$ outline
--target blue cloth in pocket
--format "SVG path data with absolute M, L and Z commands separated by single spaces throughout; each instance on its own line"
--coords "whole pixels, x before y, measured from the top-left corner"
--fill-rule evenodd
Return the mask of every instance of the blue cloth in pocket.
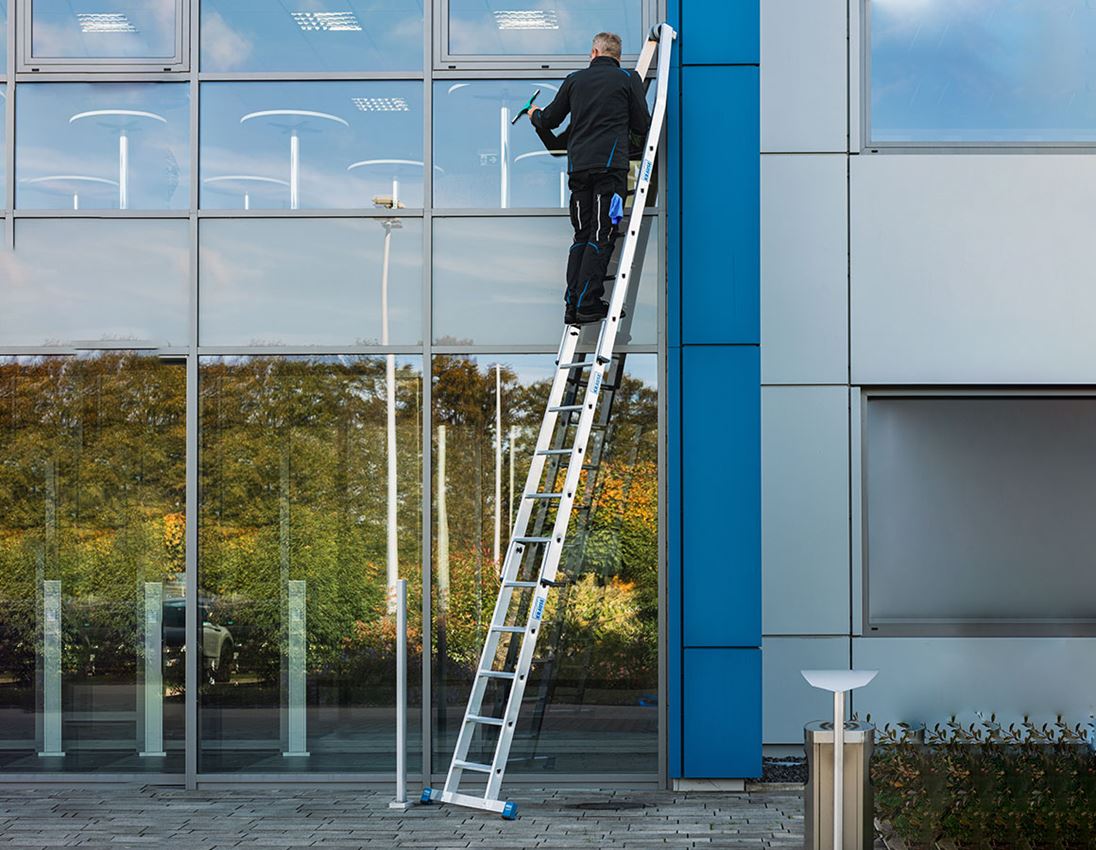
M 619 194 L 614 193 L 610 202 L 609 215 L 610 220 L 613 225 L 619 224 L 623 217 L 623 200 Z

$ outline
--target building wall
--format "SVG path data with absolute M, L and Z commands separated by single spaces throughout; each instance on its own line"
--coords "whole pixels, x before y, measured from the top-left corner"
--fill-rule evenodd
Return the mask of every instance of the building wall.
M 681 34 L 670 123 L 670 247 L 668 283 L 669 504 L 668 566 L 669 776 L 675 778 L 755 777 L 760 771 L 761 682 L 760 461 L 758 180 L 759 3 L 755 0 L 682 0 L 677 19 Z
M 807 689 L 797 671 L 811 667 L 856 667 L 880 670 L 877 680 L 853 697 L 852 709 L 879 722 L 934 722 L 995 712 L 1001 717 L 1052 720 L 1057 713 L 1080 723 L 1096 706 L 1092 690 L 1076 687 L 1093 647 L 1088 637 L 1024 633 L 1023 627 L 1003 626 L 988 636 L 926 624 L 900 636 L 874 637 L 864 620 L 860 408 L 862 391 L 902 388 L 977 391 L 1006 386 L 1028 391 L 1091 384 L 1094 341 L 1088 322 L 1096 296 L 1091 286 L 1094 166 L 1089 155 L 1051 152 L 862 151 L 859 0 L 764 0 L 761 11 L 761 337 L 764 742 L 788 745 L 802 740 L 802 723 L 827 714 L 827 695 Z

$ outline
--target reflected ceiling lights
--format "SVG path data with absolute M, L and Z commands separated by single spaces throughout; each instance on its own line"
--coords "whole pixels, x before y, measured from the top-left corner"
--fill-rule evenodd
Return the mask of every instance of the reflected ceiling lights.
M 81 31 L 85 33 L 136 33 L 137 30 L 128 19 L 126 15 L 121 13 L 76 13 Z
M 362 31 L 362 26 L 353 12 L 309 12 L 292 12 L 291 15 L 302 31 L 309 32 L 313 31 L 332 32 L 357 32 Z
M 553 10 L 497 10 L 493 12 L 499 30 L 559 30 L 558 14 Z
M 352 101 L 359 110 L 365 112 L 405 112 L 410 110 L 405 98 L 401 97 L 352 97 Z

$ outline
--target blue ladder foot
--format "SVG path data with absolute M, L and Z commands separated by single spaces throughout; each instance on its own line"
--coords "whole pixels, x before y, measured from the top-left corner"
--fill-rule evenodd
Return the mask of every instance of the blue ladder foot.
M 430 804 L 432 801 L 432 789 L 428 787 L 423 789 L 420 799 L 421 804 Z
M 517 818 L 518 807 L 516 803 L 509 801 L 506 803 L 502 812 L 502 818 L 509 820 L 516 820 Z

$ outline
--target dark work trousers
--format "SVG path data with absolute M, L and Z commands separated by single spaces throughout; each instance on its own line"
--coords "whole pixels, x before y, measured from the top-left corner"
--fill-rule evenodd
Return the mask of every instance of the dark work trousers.
M 586 312 L 599 309 L 605 294 L 604 279 L 613 251 L 617 228 L 609 218 L 614 194 L 619 196 L 621 205 L 626 196 L 628 172 L 623 169 L 575 171 L 570 174 L 570 216 L 574 231 L 574 241 L 570 249 L 567 266 L 565 302 L 568 307 Z

